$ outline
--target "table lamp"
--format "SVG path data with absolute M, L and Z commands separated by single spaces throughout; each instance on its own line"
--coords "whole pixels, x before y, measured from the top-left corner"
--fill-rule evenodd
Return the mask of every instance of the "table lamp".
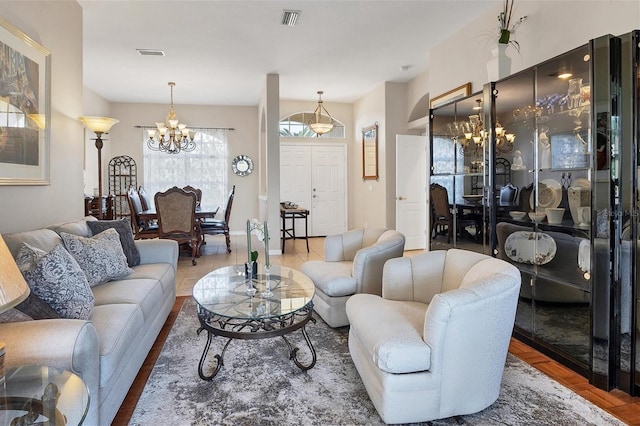
M 0 313 L 4 312 L 14 307 L 26 299 L 30 293 L 30 290 L 12 255 L 0 234 Z M 0 342 L 0 379 L 0 384 L 4 379 L 4 358 L 5 344 Z
M 26 299 L 31 292 L 9 249 L 0 234 L 0 313 L 4 312 L 14 307 Z

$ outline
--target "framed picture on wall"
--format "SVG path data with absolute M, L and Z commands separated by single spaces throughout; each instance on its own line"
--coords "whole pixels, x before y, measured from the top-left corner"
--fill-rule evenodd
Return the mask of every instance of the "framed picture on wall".
M 472 86 L 471 82 L 469 82 L 437 96 L 430 99 L 430 108 L 432 109 L 454 100 L 462 98 L 470 95 Z
M 363 137 L 362 142 L 363 180 L 378 180 L 378 160 L 377 156 L 378 138 L 378 123 L 375 124 L 362 129 L 362 133 Z
M 46 49 L 0 16 L 0 185 L 49 185 L 50 122 L 50 69 L 51 53 Z

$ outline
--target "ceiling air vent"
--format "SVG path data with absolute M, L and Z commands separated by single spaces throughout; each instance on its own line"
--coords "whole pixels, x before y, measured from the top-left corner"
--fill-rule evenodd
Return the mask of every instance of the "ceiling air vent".
M 165 56 L 165 54 L 163 50 L 159 49 L 136 49 L 141 56 Z
M 296 10 L 283 10 L 282 25 L 288 26 L 292 26 L 292 27 L 296 25 L 299 15 L 300 15 L 300 11 Z

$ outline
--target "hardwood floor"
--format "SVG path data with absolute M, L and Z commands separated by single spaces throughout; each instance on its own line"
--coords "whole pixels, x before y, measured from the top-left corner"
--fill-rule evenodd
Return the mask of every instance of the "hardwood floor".
M 179 261 L 177 280 L 178 298 L 165 324 L 133 384 L 112 425 L 127 425 L 153 367 L 184 300 L 191 295 L 191 289 L 197 280 L 211 270 L 228 264 L 243 263 L 246 255 L 246 236 L 232 236 L 232 253 L 227 254 L 223 237 L 208 237 L 208 242 L 203 249 L 203 256 L 199 258 L 197 266 L 192 266 L 190 257 L 181 257 Z M 631 396 L 621 391 L 615 390 L 608 392 L 599 389 L 589 384 L 587 379 L 516 339 L 511 339 L 509 352 L 611 414 L 627 424 L 640 426 L 640 398 Z M 305 240 L 287 241 L 285 255 L 271 257 L 271 262 L 298 269 L 306 260 L 322 259 L 323 238 L 313 238 L 309 240 L 310 252 L 307 254 Z M 405 256 L 412 256 L 423 251 L 405 252 Z

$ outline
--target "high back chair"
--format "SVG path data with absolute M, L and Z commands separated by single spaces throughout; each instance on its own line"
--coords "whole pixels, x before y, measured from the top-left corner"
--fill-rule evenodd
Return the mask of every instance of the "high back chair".
M 152 224 L 140 219 L 139 214 L 143 209 L 142 207 L 142 203 L 137 190 L 132 186 L 127 193 L 127 198 L 129 207 L 131 222 L 135 239 L 150 239 L 158 237 L 158 229 L 157 224 Z
M 186 191 L 194 192 L 196 194 L 197 200 L 197 206 L 199 206 L 201 205 L 202 195 L 202 190 L 198 188 L 196 188 L 190 185 L 188 185 L 183 187 L 183 189 Z
M 511 183 L 507 183 L 506 185 L 500 188 L 497 209 L 497 214 L 501 216 L 507 215 L 512 208 L 517 206 L 516 201 L 518 190 L 518 188 Z
M 519 192 L 519 200 L 518 207 L 519 205 L 519 210 L 524 212 L 528 212 L 532 211 L 530 200 L 531 195 L 534 190 L 533 182 L 530 184 L 521 188 Z
M 153 206 L 151 198 L 146 190 L 141 186 L 138 189 L 138 194 L 141 204 L 142 210 L 148 210 L 153 208 L 155 206 Z
M 235 193 L 235 184 L 228 194 L 227 202 L 225 208 L 225 214 L 224 219 L 206 219 L 200 223 L 203 239 L 205 234 L 212 235 L 225 235 L 227 249 L 227 253 L 231 253 L 230 242 L 229 223 L 232 205 Z
M 196 265 L 196 257 L 199 256 L 200 242 L 200 228 L 199 224 L 196 220 L 195 212 L 197 199 L 195 192 L 188 192 L 175 186 L 164 192 L 156 193 L 154 198 L 158 220 L 158 236 L 162 239 L 171 239 L 181 244 L 188 244 L 191 251 L 192 264 Z
M 345 307 L 347 300 L 355 294 L 360 293 L 381 294 L 383 266 L 388 259 L 403 256 L 405 238 L 403 234 L 395 230 L 380 228 L 359 228 L 341 234 L 326 236 L 324 244 L 324 260 L 315 260 L 304 262 L 300 270 L 313 281 L 316 289 L 313 299 L 314 309 L 330 327 L 341 327 L 349 324 L 346 314 Z
M 507 183 L 506 185 L 500 188 L 499 198 L 499 202 L 500 206 L 506 206 L 510 207 L 515 205 L 515 203 L 518 191 L 518 188 L 511 183 Z
M 432 217 L 431 234 L 434 239 L 438 227 L 447 226 L 447 243 L 450 243 L 453 232 L 453 216 L 450 208 L 447 189 L 441 185 L 433 182 L 430 186 L 430 197 L 432 209 Z

